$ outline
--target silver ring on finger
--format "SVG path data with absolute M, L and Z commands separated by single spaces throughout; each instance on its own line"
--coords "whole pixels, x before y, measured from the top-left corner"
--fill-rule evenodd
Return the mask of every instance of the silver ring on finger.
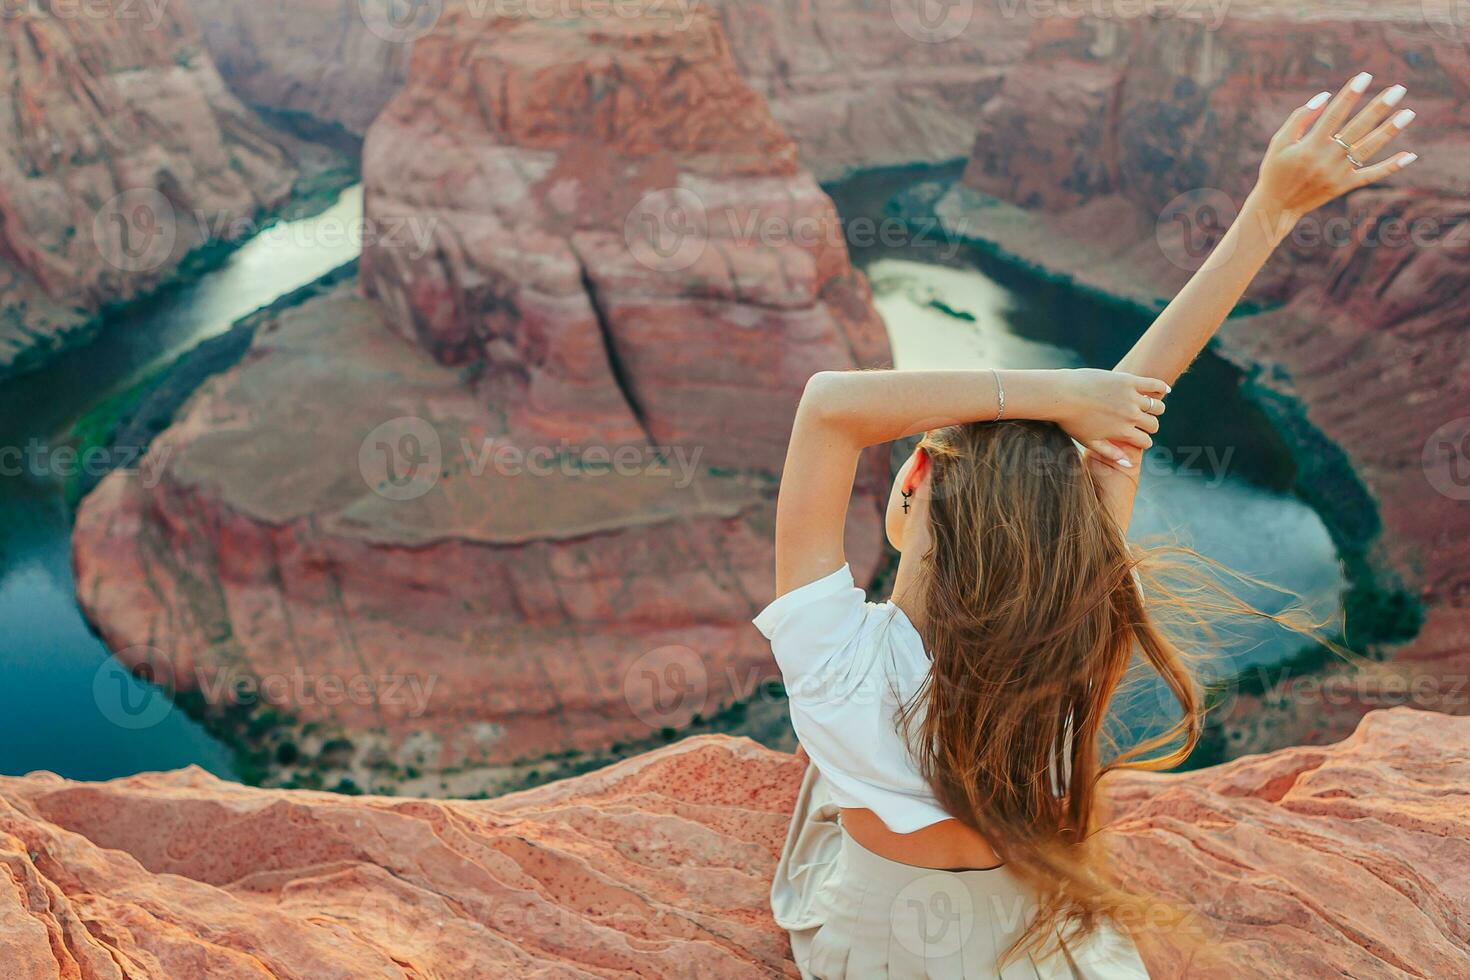
M 1362 168 L 1365 164 L 1355 156 L 1353 145 L 1344 140 L 1340 134 L 1335 134 L 1331 138 L 1346 151 L 1346 157 L 1349 163 L 1355 168 Z
M 1155 406 L 1155 399 L 1151 396 L 1147 396 L 1148 401 L 1147 410 L 1148 414 L 1153 414 Z

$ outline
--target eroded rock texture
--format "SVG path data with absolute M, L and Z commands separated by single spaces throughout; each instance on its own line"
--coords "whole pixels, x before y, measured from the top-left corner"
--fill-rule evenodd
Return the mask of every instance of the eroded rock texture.
M 170 275 L 188 252 L 211 241 L 238 237 L 254 217 L 288 198 L 299 171 L 289 143 L 267 129 L 225 89 L 186 8 L 179 4 L 104 3 L 63 5 L 16 4 L 0 20 L 0 98 L 7 107 L 0 122 L 0 374 L 34 360 L 87 325 L 102 306 L 142 294 Z
M 12 978 L 338 977 L 633 976 L 795 977 L 785 938 L 769 918 L 768 889 L 801 772 L 800 761 L 741 740 L 702 736 L 579 778 L 487 802 L 344 797 L 313 792 L 245 789 L 192 769 L 94 784 L 68 782 L 46 773 L 0 781 L 0 950 Z M 1470 972 L 1470 933 L 1463 912 L 1470 899 L 1470 720 L 1399 709 L 1374 713 L 1340 746 L 1288 750 L 1186 775 L 1123 775 L 1109 790 L 1117 815 L 1108 835 L 1125 881 L 1186 913 L 1187 929 L 1146 931 L 1139 938 L 1151 975 L 1161 978 L 1455 977 Z

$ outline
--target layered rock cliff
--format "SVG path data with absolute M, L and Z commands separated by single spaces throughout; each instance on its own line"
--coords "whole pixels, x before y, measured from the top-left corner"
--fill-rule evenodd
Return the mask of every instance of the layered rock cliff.
M 1253 367 L 1268 399 L 1304 411 L 1306 421 L 1343 449 L 1372 496 L 1365 503 L 1332 467 L 1328 446 L 1309 447 L 1301 454 L 1302 488 L 1320 502 L 1348 560 L 1397 573 L 1426 604 L 1426 621 L 1416 641 L 1391 652 L 1391 661 L 1283 684 L 1263 697 L 1234 697 L 1226 717 L 1231 753 L 1338 738 L 1370 707 L 1404 703 L 1459 712 L 1470 710 L 1466 596 L 1470 581 L 1467 433 L 1470 429 L 1470 350 L 1464 343 L 1463 312 L 1470 301 L 1470 254 L 1463 246 L 1470 189 L 1463 166 L 1464 45 L 1454 23 L 1416 0 L 1344 9 L 1259 2 L 1232 5 L 1221 22 L 1203 15 L 1162 18 L 1050 17 L 1034 24 L 1026 54 L 979 118 L 981 131 L 962 184 L 939 205 L 951 227 L 1088 286 L 1153 307 L 1173 294 L 1203 259 L 1251 185 L 1265 144 L 1294 105 L 1363 69 L 1375 73 L 1380 87 L 1403 82 L 1418 117 L 1400 143 L 1422 156 L 1406 174 L 1306 218 L 1249 294 L 1268 313 L 1233 320 L 1222 333 L 1221 352 Z M 1362 601 L 1371 618 L 1393 614 Z
M 136 471 L 113 473 L 81 506 L 74 540 L 78 593 L 89 616 L 126 663 L 150 671 L 221 729 L 265 753 L 277 779 L 405 779 L 429 793 L 494 789 L 513 773 L 544 778 L 568 752 L 626 750 L 713 715 L 773 676 L 768 648 L 747 621 L 772 596 L 774 481 L 800 390 L 812 371 L 887 363 L 887 343 L 862 277 L 851 269 L 832 205 L 795 161 L 794 147 L 738 76 L 719 27 L 704 16 L 681 28 L 652 17 L 467 23 L 450 16 L 417 46 L 411 83 L 375 124 L 363 154 L 370 235 L 362 260 L 364 300 L 339 291 L 262 326 L 243 365 L 206 385 Z M 881 471 L 865 466 L 852 512 L 849 558 L 859 579 L 871 576 L 879 559 Z
M 186 9 L 179 5 L 103 2 L 54 8 L 43 4 L 13 4 L 0 21 L 0 96 L 8 107 L 0 122 L 0 375 L 36 358 L 87 326 L 101 307 L 143 294 L 167 278 L 188 253 L 210 242 L 240 237 L 258 214 L 286 200 L 299 173 L 290 142 L 269 131 L 226 90 Z
M 87 785 L 40 774 L 0 782 L 0 949 L 10 978 L 342 977 L 631 976 L 795 977 L 785 938 L 769 918 L 767 891 L 801 772 L 801 762 L 741 740 L 704 736 L 581 777 L 487 802 L 368 798 L 242 788 L 193 769 Z M 1157 978 L 1454 977 L 1470 973 L 1470 933 L 1463 912 L 1470 900 L 1470 721 L 1400 709 L 1368 715 L 1353 738 L 1326 749 L 1298 748 L 1188 775 L 1123 775 L 1108 786 L 1115 817 L 1107 835 L 1126 884 L 1184 914 L 1184 926 L 1141 928 L 1140 945 L 1151 974 Z
M 688 23 L 699 8 L 715 13 L 724 29 L 743 78 L 766 99 L 777 122 L 795 139 L 803 164 L 824 182 L 863 167 L 933 163 L 963 158 L 973 144 L 976 115 L 1001 84 L 1004 69 L 1024 53 L 1028 16 L 1024 7 L 985 4 L 855 3 L 850 0 L 651 0 L 638 4 L 522 3 L 499 5 L 456 0 L 412 5 L 379 0 L 312 0 L 308 3 L 267 0 L 242 4 L 227 0 L 193 0 L 210 50 L 231 86 L 249 104 L 306 114 L 361 135 L 405 81 L 410 51 L 448 16 L 478 31 L 490 30 L 501 13 L 556 22 L 580 6 L 610 10 L 627 20 L 646 13 Z

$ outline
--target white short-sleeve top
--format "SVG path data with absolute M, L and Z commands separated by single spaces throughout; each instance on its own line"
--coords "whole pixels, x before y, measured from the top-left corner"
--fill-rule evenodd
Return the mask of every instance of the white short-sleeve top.
M 759 631 L 769 639 L 786 688 L 793 727 L 803 747 L 830 784 L 834 803 L 841 807 L 871 809 L 894 833 L 907 834 L 950 818 L 932 794 L 903 735 L 896 712 L 919 691 L 931 667 L 920 636 L 903 611 L 891 602 L 871 603 L 856 585 L 847 564 L 833 573 L 780 596 L 753 620 Z M 922 712 L 911 721 L 914 732 L 920 730 Z

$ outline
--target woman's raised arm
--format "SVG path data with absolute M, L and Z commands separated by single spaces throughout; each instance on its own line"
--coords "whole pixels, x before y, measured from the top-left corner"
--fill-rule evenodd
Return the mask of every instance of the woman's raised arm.
M 1214 335 L 1276 247 L 1304 215 L 1351 190 L 1385 179 L 1414 161 L 1416 154 L 1399 153 L 1379 163 L 1370 162 L 1413 120 L 1412 111 L 1395 109 L 1406 91 L 1399 85 L 1386 89 L 1355 116 L 1349 118 L 1373 79 L 1363 72 L 1347 83 L 1332 99 L 1323 92 L 1295 110 L 1272 139 L 1263 160 L 1258 181 L 1229 230 L 1206 261 L 1117 366 L 1118 370 L 1176 381 Z M 1122 475 L 1115 467 L 1099 465 L 1097 471 L 1110 509 L 1125 528 L 1131 515 L 1138 469 Z M 1140 454 L 1133 450 L 1129 455 L 1136 463 Z
M 951 424 L 1007 418 L 1052 421 L 1062 426 L 1073 438 L 1109 458 L 1126 461 L 1120 445 L 1146 449 L 1158 422 L 1146 411 L 1151 397 L 1157 405 L 1168 389 L 1164 382 L 1113 372 L 1086 369 L 1045 371 L 902 371 L 820 372 L 809 381 L 797 411 L 779 490 L 776 533 L 777 593 L 782 594 L 837 570 L 844 563 L 843 530 L 859 457 L 864 448 Z

